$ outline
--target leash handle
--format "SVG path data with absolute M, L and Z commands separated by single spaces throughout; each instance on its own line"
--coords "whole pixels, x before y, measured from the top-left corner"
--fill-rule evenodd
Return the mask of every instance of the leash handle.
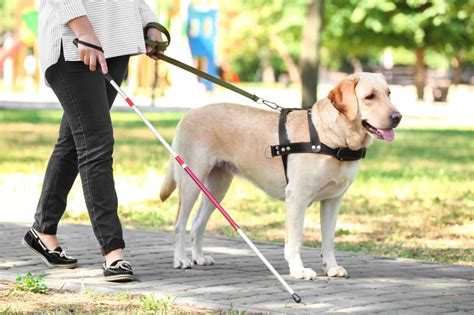
M 165 27 L 158 23 L 154 22 L 150 22 L 145 26 L 144 31 L 145 43 L 153 49 L 152 53 L 155 54 L 159 51 L 165 51 L 168 46 L 170 45 L 171 41 L 171 37 L 169 32 Z M 155 41 L 151 40 L 147 38 L 147 32 L 150 28 L 154 28 L 161 32 L 163 34 L 164 34 L 167 39 L 167 41 L 161 41 L 163 42 Z

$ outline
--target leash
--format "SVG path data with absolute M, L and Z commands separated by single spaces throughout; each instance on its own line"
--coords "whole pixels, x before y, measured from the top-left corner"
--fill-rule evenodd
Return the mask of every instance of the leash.
M 152 22 L 147 24 L 144 30 L 145 39 L 146 45 L 152 48 L 152 54 L 160 59 L 180 68 L 212 82 L 252 100 L 258 104 L 263 104 L 274 110 L 280 111 L 284 108 L 277 104 L 259 97 L 244 90 L 217 77 L 211 75 L 187 64 L 161 53 L 171 44 L 171 37 L 167 29 L 159 23 Z M 158 42 L 146 38 L 146 34 L 149 28 L 154 28 L 160 31 L 167 39 L 166 41 Z

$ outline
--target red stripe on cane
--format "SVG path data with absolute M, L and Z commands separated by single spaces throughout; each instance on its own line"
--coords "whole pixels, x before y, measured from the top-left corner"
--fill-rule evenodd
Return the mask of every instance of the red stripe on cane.
M 199 187 L 202 191 L 216 207 L 222 214 L 235 230 L 239 229 L 240 228 L 238 224 L 234 221 L 226 211 L 220 204 L 218 200 L 214 197 L 204 185 L 198 178 L 190 169 L 188 166 L 185 166 L 184 169 L 193 180 Z M 176 155 L 175 160 L 182 166 L 185 164 L 181 157 Z
M 134 104 L 130 98 L 125 98 L 126 101 L 131 108 L 132 106 L 133 108 Z
M 202 191 L 216 207 L 231 225 L 236 231 L 240 228 L 239 226 L 226 211 L 220 204 L 218 200 L 214 197 L 204 185 L 197 177 L 189 168 L 190 167 L 187 167 L 183 170 L 185 170 L 199 187 Z M 178 156 L 177 161 L 178 159 L 182 161 Z
M 175 159 L 181 166 L 185 163 L 184 162 L 179 156 L 176 156 Z

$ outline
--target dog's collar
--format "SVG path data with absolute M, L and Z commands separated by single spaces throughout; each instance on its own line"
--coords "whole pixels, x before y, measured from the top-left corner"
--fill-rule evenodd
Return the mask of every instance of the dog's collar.
M 310 138 L 310 142 L 301 142 L 291 143 L 287 134 L 286 125 L 287 115 L 292 111 L 299 110 L 303 110 L 305 109 L 293 108 L 286 109 L 282 109 L 280 113 L 279 124 L 279 144 L 277 145 L 270 146 L 271 154 L 272 157 L 281 156 L 282 158 L 286 181 L 288 182 L 287 169 L 288 155 L 294 153 L 315 153 L 329 155 L 334 157 L 340 161 L 353 161 L 361 159 L 365 157 L 367 149 L 364 147 L 358 150 L 352 150 L 349 148 L 332 148 L 320 142 L 320 140 L 316 129 L 312 121 L 312 115 L 311 108 L 306 109 L 307 111 L 307 116 Z

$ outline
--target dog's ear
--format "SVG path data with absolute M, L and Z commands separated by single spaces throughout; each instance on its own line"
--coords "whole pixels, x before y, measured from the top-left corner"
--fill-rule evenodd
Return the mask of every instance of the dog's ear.
M 345 79 L 340 82 L 329 92 L 328 97 L 334 107 L 345 116 L 348 120 L 353 121 L 357 118 L 358 110 L 358 102 L 357 97 L 355 92 L 355 88 L 360 78 L 355 77 L 350 79 Z

